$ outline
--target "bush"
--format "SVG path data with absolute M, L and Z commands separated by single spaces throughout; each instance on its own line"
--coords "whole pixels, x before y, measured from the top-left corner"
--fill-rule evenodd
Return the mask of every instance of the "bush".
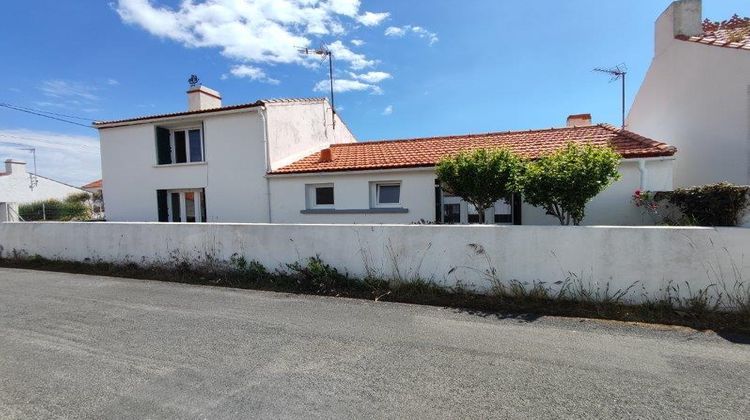
M 78 193 L 66 197 L 63 201 L 52 199 L 23 204 L 19 206 L 19 214 L 22 219 L 26 221 L 38 221 L 43 220 L 58 221 L 91 220 L 91 210 L 87 202 L 89 195 L 88 193 Z
M 750 190 L 750 186 L 738 186 L 724 182 L 716 184 L 712 184 L 688 188 L 683 188 L 667 193 L 663 193 L 671 204 L 678 208 L 687 220 L 701 226 L 736 226 L 741 224 L 741 220 L 748 206 L 748 194 Z

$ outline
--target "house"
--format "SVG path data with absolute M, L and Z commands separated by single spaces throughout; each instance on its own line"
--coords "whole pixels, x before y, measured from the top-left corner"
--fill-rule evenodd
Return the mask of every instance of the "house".
M 85 190 L 93 194 L 100 193 L 102 190 L 102 181 L 100 178 L 99 180 L 93 181 L 87 184 L 82 186 L 81 189 Z
M 358 142 L 325 99 L 262 100 L 242 105 L 222 106 L 219 92 L 200 86 L 188 89 L 188 111 L 183 112 L 94 123 L 100 132 L 104 194 L 108 221 L 327 223 L 412 223 L 417 222 L 468 223 L 478 218 L 476 210 L 459 198 L 444 194 L 436 181 L 434 166 L 441 157 L 460 150 L 505 146 L 533 159 L 571 142 L 613 146 L 624 157 L 619 170 L 624 177 L 590 203 L 585 224 L 638 224 L 646 222 L 629 201 L 635 189 L 671 190 L 675 147 L 605 124 L 592 124 L 590 114 L 570 116 L 565 128 L 370 142 Z M 489 223 L 555 224 L 557 220 L 515 198 L 511 203 L 499 202 L 487 214 Z
M 0 172 L 0 202 L 15 203 L 22 204 L 37 201 L 52 199 L 56 199 L 61 200 L 72 194 L 77 194 L 85 191 L 84 190 L 61 182 L 32 173 L 27 171 L 25 162 L 11 159 L 5 160 L 5 172 Z
M 702 4 L 700 0 L 680 0 L 672 3 L 656 21 L 653 60 L 628 115 L 627 128 L 648 137 L 657 138 L 676 146 L 680 153 L 674 165 L 675 187 L 681 187 L 726 181 L 737 184 L 750 184 L 750 18 L 733 17 L 723 22 L 702 21 Z

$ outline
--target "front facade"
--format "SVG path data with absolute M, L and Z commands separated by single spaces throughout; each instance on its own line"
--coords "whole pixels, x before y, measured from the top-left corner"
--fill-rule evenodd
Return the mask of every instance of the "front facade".
M 679 160 L 675 162 L 674 176 L 676 188 L 725 181 L 737 184 L 750 184 L 750 18 L 735 17 L 725 22 L 702 21 L 702 5 L 700 0 L 682 0 L 673 2 L 658 19 L 655 26 L 655 48 L 653 60 L 628 116 L 628 129 L 653 138 L 657 138 L 676 146 L 679 151 Z
M 584 222 L 590 224 L 636 224 L 649 223 L 629 202 L 635 189 L 669 190 L 672 186 L 673 147 L 606 125 L 592 125 L 589 114 L 570 116 L 567 128 L 358 143 L 338 116 L 334 127 L 330 107 L 325 99 L 271 100 L 221 108 L 217 92 L 201 87 L 189 90 L 189 102 L 194 109 L 180 113 L 96 123 L 100 131 L 106 219 L 113 221 L 304 223 L 472 223 L 479 219 L 476 209 L 459 198 L 445 193 L 437 183 L 434 166 L 443 157 L 461 150 L 497 147 L 507 147 L 529 158 L 535 158 L 572 142 L 613 146 L 624 158 L 620 168 L 623 178 L 591 202 Z M 507 202 L 502 200 L 485 214 L 487 223 L 510 224 L 555 224 L 557 220 L 524 203 L 518 195 Z M 194 95 L 210 95 L 195 101 Z

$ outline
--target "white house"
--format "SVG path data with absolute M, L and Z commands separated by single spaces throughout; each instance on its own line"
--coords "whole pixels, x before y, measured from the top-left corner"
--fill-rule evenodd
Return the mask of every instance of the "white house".
M 26 171 L 26 162 L 8 159 L 5 162 L 5 172 L 0 172 L 0 202 L 9 202 L 22 204 L 37 201 L 51 199 L 63 199 L 72 194 L 84 192 L 84 190 L 55 180 L 31 173 Z
M 337 115 L 334 122 L 329 103 L 324 99 L 263 100 L 247 104 L 222 107 L 219 93 L 202 86 L 188 90 L 188 111 L 168 114 L 94 123 L 100 132 L 104 194 L 108 221 L 123 221 L 322 223 L 410 223 L 417 222 L 468 223 L 478 217 L 475 210 L 457 197 L 446 196 L 436 183 L 434 166 L 441 157 L 456 151 L 486 147 L 508 147 L 532 159 L 563 146 L 569 141 L 613 146 L 624 157 L 620 168 L 623 178 L 590 203 L 585 224 L 637 224 L 648 222 L 629 202 L 635 189 L 671 190 L 674 147 L 605 124 L 592 125 L 590 114 L 570 116 L 566 128 L 371 142 L 358 142 Z M 517 196 L 511 203 L 500 202 L 486 214 L 489 223 L 555 224 L 557 220 L 538 209 L 524 204 Z
M 656 21 L 654 58 L 631 108 L 627 122 L 628 129 L 652 138 L 657 138 L 677 147 L 680 155 L 674 166 L 675 187 L 680 187 L 725 181 L 737 184 L 750 184 L 750 18 L 735 17 L 723 22 L 702 21 L 702 4 L 700 0 L 680 0 L 672 3 Z

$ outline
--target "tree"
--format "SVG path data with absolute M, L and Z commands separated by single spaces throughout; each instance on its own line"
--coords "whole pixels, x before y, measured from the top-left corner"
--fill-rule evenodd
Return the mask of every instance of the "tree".
M 590 145 L 578 145 L 569 142 L 566 147 L 530 163 L 524 176 L 523 184 L 524 200 L 531 205 L 544 208 L 548 214 L 558 217 L 561 225 L 568 225 L 572 222 L 578 226 L 584 217 L 585 207 L 590 200 L 620 178 L 618 168 L 621 157 L 611 147 L 597 147 Z
M 444 158 L 437 164 L 436 171 L 439 180 L 446 191 L 458 196 L 475 207 L 479 214 L 479 222 L 484 224 L 484 212 L 500 199 L 508 199 L 512 193 L 519 191 L 519 182 L 524 169 L 524 160 L 509 150 L 505 149 L 479 149 L 472 151 L 461 152 L 455 155 Z

